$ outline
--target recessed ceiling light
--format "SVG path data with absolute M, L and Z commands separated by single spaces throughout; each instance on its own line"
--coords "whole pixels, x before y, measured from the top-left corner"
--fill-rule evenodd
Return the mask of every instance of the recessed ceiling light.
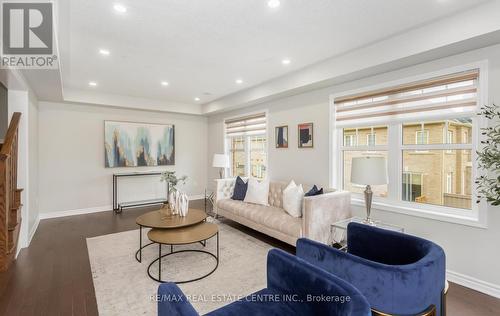
M 87 84 L 92 87 L 96 87 L 97 86 L 97 82 L 93 81 L 91 81 Z
M 194 100 L 195 101 L 200 101 L 200 98 L 199 97 L 195 97 Z
M 235 82 L 237 84 L 242 84 L 243 82 L 243 80 L 241 79 L 236 79 Z
M 122 14 L 127 12 L 127 8 L 124 5 L 120 4 L 114 4 L 113 9 L 114 7 L 114 9 L 117 13 L 121 13 Z
M 163 86 L 167 86 L 170 84 L 168 82 L 164 81 L 162 81 L 161 84 Z
M 282 64 L 285 65 L 289 65 L 291 62 L 291 60 L 287 58 L 286 58 L 282 60 Z
M 275 9 L 273 8 L 278 8 L 280 5 L 280 1 L 278 0 L 269 0 L 267 4 L 269 5 L 267 6 L 271 8 Z
M 106 49 L 101 49 L 100 48 L 99 53 L 104 56 L 108 56 L 110 55 L 110 51 Z

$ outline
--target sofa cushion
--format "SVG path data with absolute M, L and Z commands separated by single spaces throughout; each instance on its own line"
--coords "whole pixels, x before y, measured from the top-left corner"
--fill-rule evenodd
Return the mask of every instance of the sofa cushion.
M 230 197 L 234 200 L 238 200 L 243 201 L 246 195 L 248 184 L 239 176 L 238 176 L 235 182 L 235 185 L 232 197 Z
M 304 192 L 302 186 L 303 185 L 296 185 L 293 179 L 289 184 L 283 191 L 283 207 L 286 212 L 290 215 L 294 217 L 302 217 L 302 205 L 304 196 Z
M 283 209 L 270 206 L 265 206 L 227 199 L 217 201 L 217 207 L 226 211 L 247 219 L 253 222 L 270 228 L 290 236 L 297 237 L 302 236 L 302 218 L 295 218 L 286 213 Z
M 318 188 L 315 184 L 305 195 L 307 197 L 319 195 L 323 194 L 323 188 L 319 189 Z
M 264 180 L 260 183 L 257 179 L 251 178 L 248 181 L 248 186 L 245 198 L 244 197 L 244 202 L 264 205 L 268 206 L 269 183 L 269 181 Z

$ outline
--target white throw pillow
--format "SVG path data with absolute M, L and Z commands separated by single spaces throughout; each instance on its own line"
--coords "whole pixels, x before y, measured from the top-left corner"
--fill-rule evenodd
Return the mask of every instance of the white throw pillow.
M 246 194 L 243 202 L 258 204 L 268 206 L 269 181 L 264 181 L 260 182 L 253 178 L 248 179 L 248 186 Z
M 283 207 L 287 213 L 294 217 L 298 218 L 302 216 L 302 204 L 304 196 L 304 191 L 302 185 L 297 186 L 293 180 L 288 184 L 288 185 L 283 191 Z

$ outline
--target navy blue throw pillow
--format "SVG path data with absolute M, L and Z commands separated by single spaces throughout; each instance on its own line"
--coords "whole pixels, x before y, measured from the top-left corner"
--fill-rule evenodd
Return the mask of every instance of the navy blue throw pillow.
M 243 201 L 246 195 L 248 184 L 249 183 L 245 183 L 242 178 L 238 176 L 236 180 L 236 181 L 232 198 L 234 200 L 238 200 Z
M 315 184 L 305 195 L 306 196 L 314 196 L 323 194 L 323 188 L 322 188 L 318 190 L 318 188 Z

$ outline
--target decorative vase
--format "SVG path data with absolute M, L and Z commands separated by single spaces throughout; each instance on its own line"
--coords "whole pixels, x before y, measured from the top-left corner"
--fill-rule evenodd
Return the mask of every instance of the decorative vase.
M 183 217 L 187 216 L 189 208 L 189 201 L 188 197 L 186 193 L 183 193 L 179 195 L 177 206 L 178 204 L 178 207 L 179 215 Z
M 167 217 L 172 216 L 172 211 L 168 202 L 168 201 L 159 209 L 162 218 L 166 218 Z
M 174 215 L 178 214 L 177 207 L 177 201 L 179 193 L 178 191 L 171 191 L 169 195 L 169 199 L 170 210 L 171 210 L 173 215 Z

